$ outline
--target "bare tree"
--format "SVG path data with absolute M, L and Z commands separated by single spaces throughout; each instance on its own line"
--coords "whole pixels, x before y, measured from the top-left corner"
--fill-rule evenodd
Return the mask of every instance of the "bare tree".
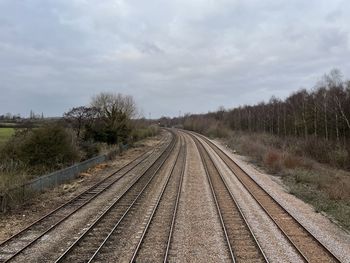
M 65 113 L 64 114 L 64 118 L 67 122 L 71 124 L 72 127 L 76 132 L 77 137 L 79 138 L 81 134 L 81 132 L 85 125 L 87 125 L 91 124 L 94 119 L 95 118 L 97 113 L 97 109 L 93 107 L 89 107 L 81 106 L 80 107 L 76 107 Z

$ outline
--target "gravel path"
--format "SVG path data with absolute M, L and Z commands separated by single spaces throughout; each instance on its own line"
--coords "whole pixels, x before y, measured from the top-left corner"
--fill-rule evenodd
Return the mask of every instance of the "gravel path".
M 227 153 L 240 167 L 254 179 L 290 213 L 299 221 L 333 253 L 344 262 L 350 262 L 350 235 L 335 224 L 331 222 L 328 218 L 319 213 L 316 213 L 313 207 L 292 195 L 286 192 L 285 188 L 276 182 L 271 175 L 269 175 L 260 171 L 251 164 L 246 161 L 244 157 L 234 154 L 225 147 L 224 147 L 219 143 L 214 141 L 214 143 Z
M 200 157 L 193 140 L 186 135 L 185 136 L 187 143 L 187 160 L 182 190 L 177 218 L 174 231 L 173 242 L 171 245 L 169 258 L 171 262 L 230 262 L 229 255 L 227 250 L 223 232 L 220 223 L 211 193 L 204 169 L 202 165 Z

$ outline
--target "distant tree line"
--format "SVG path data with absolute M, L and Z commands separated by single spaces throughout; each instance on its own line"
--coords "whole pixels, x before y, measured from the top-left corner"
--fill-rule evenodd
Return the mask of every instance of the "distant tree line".
M 22 121 L 28 119 L 28 118 L 22 117 L 21 114 L 17 113 L 18 114 L 13 114 L 9 112 L 5 114 L 0 114 L 0 121 L 17 122 Z M 44 113 L 42 112 L 41 114 L 37 114 L 32 110 L 31 109 L 29 115 L 29 119 L 33 120 L 34 119 L 44 119 Z
M 0 121 L 16 121 L 21 119 L 21 118 L 20 114 L 17 114 L 15 115 L 11 113 L 8 113 L 4 114 L 0 114 Z
M 263 133 L 272 135 L 284 139 L 285 143 L 298 140 L 298 143 L 306 146 L 302 149 L 302 153 L 319 161 L 327 163 L 331 157 L 332 149 L 337 149 L 338 159 L 342 160 L 347 159 L 341 167 L 350 167 L 350 80 L 343 80 L 343 76 L 339 70 L 335 69 L 324 75 L 314 88 L 310 90 L 302 89 L 293 93 L 285 99 L 279 99 L 273 96 L 268 102 L 262 102 L 255 105 L 246 105 L 231 109 L 227 109 L 220 107 L 217 111 L 204 114 L 186 114 L 182 117 L 170 118 L 163 117 L 158 120 L 162 126 L 180 126 L 186 129 L 196 131 L 214 137 L 226 137 L 232 134 L 232 131 L 248 133 Z
M 253 106 L 244 106 L 228 111 L 218 111 L 215 115 L 215 119 L 221 119 L 233 129 L 253 132 L 266 132 L 282 136 L 308 137 L 311 136 L 323 138 L 326 140 L 335 140 L 338 142 L 345 141 L 350 138 L 350 81 L 343 81 L 339 70 L 332 70 L 330 74 L 326 74 L 314 90 L 308 91 L 305 89 L 299 90 L 283 100 L 272 97 L 268 103 L 263 103 Z
M 283 100 L 273 97 L 266 103 L 264 102 L 251 106 L 247 105 L 232 109 L 226 111 L 222 106 L 218 111 L 205 114 L 195 115 L 187 115 L 181 121 L 188 126 L 194 125 L 201 126 L 200 122 L 219 122 L 234 130 L 253 132 L 262 132 L 274 134 L 280 136 L 290 136 L 307 138 L 313 137 L 336 141 L 340 143 L 344 143 L 350 139 L 350 81 L 344 81 L 339 70 L 335 69 L 328 74 L 325 74 L 313 90 L 309 91 L 305 89 L 299 90 Z

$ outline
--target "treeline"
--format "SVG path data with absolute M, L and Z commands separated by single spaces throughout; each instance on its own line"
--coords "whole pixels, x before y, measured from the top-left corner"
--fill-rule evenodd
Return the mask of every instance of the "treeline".
M 169 119 L 164 118 L 160 120 L 166 125 L 172 125 L 181 124 L 187 129 L 197 131 L 212 136 L 225 137 L 230 130 L 254 133 L 263 133 L 275 135 L 281 138 L 297 138 L 302 139 L 307 146 L 305 149 L 309 156 L 316 157 L 318 161 L 327 162 L 327 157 L 325 157 L 325 152 L 332 148 L 342 148 L 344 152 L 350 151 L 350 81 L 344 80 L 339 70 L 335 69 L 328 74 L 325 74 L 312 90 L 302 89 L 292 94 L 284 100 L 273 97 L 267 102 L 262 102 L 252 106 L 248 105 L 243 106 L 232 109 L 224 109 L 222 106 L 218 111 L 205 114 L 200 114 L 192 115 L 188 114 L 181 118 Z
M 328 140 L 333 140 L 344 144 L 350 137 L 350 81 L 343 81 L 342 76 L 339 70 L 333 70 L 328 74 L 326 74 L 313 90 L 309 91 L 305 89 L 299 90 L 283 100 L 273 97 L 267 103 L 263 102 L 252 106 L 247 105 L 228 110 L 221 108 L 216 112 L 199 115 L 188 115 L 184 117 L 183 122 L 189 126 L 196 125 L 196 120 L 220 121 L 228 127 L 234 130 L 271 133 L 280 136 L 290 136 L 307 138 L 311 136 Z
M 268 103 L 263 103 L 253 106 L 244 106 L 228 111 L 218 111 L 214 116 L 214 118 L 222 120 L 232 129 L 254 132 L 266 132 L 282 136 L 306 137 L 311 136 L 323 138 L 326 140 L 335 140 L 338 142 L 346 142 L 350 137 L 350 81 L 343 81 L 339 70 L 332 70 L 330 74 L 326 74 L 314 90 L 310 91 L 303 89 L 294 93 L 284 100 L 282 100 L 272 97 Z

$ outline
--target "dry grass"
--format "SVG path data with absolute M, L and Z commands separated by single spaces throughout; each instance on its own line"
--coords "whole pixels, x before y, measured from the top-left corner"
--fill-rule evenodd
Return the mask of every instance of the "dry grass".
M 301 159 L 303 158 L 298 157 L 288 154 L 287 153 L 284 157 L 283 162 L 284 167 L 286 167 L 288 169 L 296 169 L 297 167 L 301 167 L 305 165 L 305 162 Z

